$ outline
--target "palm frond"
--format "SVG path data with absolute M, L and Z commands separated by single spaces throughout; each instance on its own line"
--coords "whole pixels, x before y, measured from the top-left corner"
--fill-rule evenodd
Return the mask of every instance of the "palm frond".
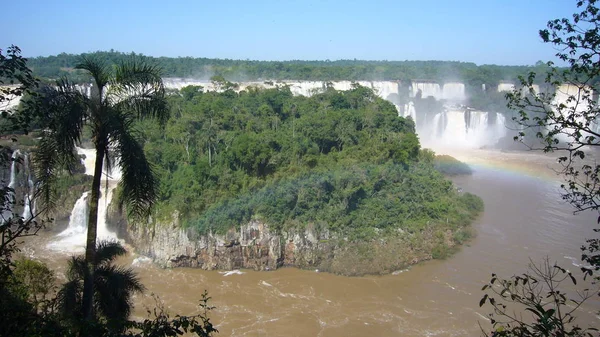
M 33 163 L 34 174 L 36 178 L 36 188 L 39 192 L 41 207 L 48 209 L 55 209 L 56 192 L 54 186 L 57 176 L 60 171 L 60 166 L 58 163 L 58 158 L 53 154 L 57 152 L 58 146 L 54 143 L 52 138 L 46 137 L 42 137 L 38 145 L 34 150 Z
M 58 309 L 61 314 L 65 317 L 70 318 L 74 321 L 82 317 L 81 304 L 82 299 L 83 285 L 81 280 L 72 280 L 63 284 L 57 295 L 58 305 Z
M 117 96 L 115 103 L 119 110 L 133 112 L 137 117 L 142 118 L 150 117 L 158 119 L 163 125 L 168 120 L 169 112 L 167 101 L 165 95 L 165 90 L 161 75 L 161 68 L 138 59 L 133 58 L 117 65 L 114 80 L 111 84 L 111 89 Z
M 79 142 L 84 124 L 87 117 L 87 98 L 78 91 L 73 84 L 64 79 L 60 79 L 55 87 L 46 87 L 41 89 L 39 97 L 41 103 L 32 106 L 37 114 L 44 120 L 47 127 L 42 133 L 42 138 L 35 152 L 34 163 L 34 169 L 41 193 L 41 201 L 47 206 L 52 206 L 53 190 L 52 185 L 57 174 L 65 169 L 70 170 L 79 159 L 75 153 L 75 144 Z
M 110 73 L 109 69 L 107 65 L 103 60 L 96 56 L 82 56 L 80 62 L 74 68 L 88 71 L 93 78 L 98 90 L 102 90 L 108 84 L 110 80 Z M 101 95 L 101 92 L 97 93 Z
M 125 248 L 117 241 L 102 241 L 97 244 L 95 259 L 95 265 L 98 266 L 103 264 L 112 262 L 117 257 L 125 255 L 127 252 Z
M 153 169 L 146 157 L 142 146 L 137 139 L 137 131 L 133 125 L 133 117 L 126 114 L 121 114 L 112 119 L 111 130 L 111 139 L 115 145 L 115 152 L 116 160 L 121 169 L 121 192 L 118 199 L 118 204 L 121 208 L 125 203 L 129 216 L 142 218 L 149 215 L 151 209 L 158 197 L 158 183 L 155 177 Z
M 83 256 L 72 256 L 68 263 L 67 271 L 66 275 L 68 280 L 76 280 L 78 279 L 83 280 L 88 271 L 87 265 L 85 260 Z
M 133 307 L 132 296 L 136 293 L 142 293 L 145 289 L 136 273 L 132 269 L 110 265 L 103 265 L 98 267 L 95 272 L 95 283 L 96 291 L 95 304 L 99 313 L 109 321 L 118 322 L 124 322 L 130 314 Z
M 98 318 L 105 319 L 112 331 L 117 331 L 123 327 L 133 308 L 133 295 L 144 291 L 145 289 L 135 271 L 129 268 L 117 266 L 111 264 L 115 257 L 125 254 L 125 250 L 120 243 L 112 241 L 102 241 L 97 245 L 96 262 L 94 266 L 94 306 Z M 88 271 L 84 256 L 70 258 L 66 275 L 68 280 L 62 287 L 58 295 L 60 312 L 69 320 L 76 324 L 83 316 L 82 304 L 83 282 Z

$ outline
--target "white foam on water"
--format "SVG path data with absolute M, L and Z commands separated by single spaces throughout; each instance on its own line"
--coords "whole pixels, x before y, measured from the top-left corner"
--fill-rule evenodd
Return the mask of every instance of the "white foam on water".
M 233 270 L 224 272 L 218 272 L 224 276 L 237 275 L 241 275 L 245 273 L 240 271 L 236 269 L 237 270 Z

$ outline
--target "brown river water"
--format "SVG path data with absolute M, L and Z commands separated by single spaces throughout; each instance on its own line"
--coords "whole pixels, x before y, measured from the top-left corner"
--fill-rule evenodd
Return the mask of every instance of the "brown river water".
M 481 336 L 479 322 L 488 330 L 486 314 L 491 310 L 477 306 L 482 294 L 481 288 L 494 272 L 506 277 L 524 272 L 529 261 L 539 262 L 546 256 L 575 272 L 580 252 L 579 248 L 593 233 L 597 215 L 590 213 L 573 215 L 573 208 L 561 200 L 559 178 L 549 169 L 554 166 L 554 157 L 536 153 L 517 154 L 478 150 L 448 153 L 471 164 L 475 171 L 473 175 L 453 179 L 456 186 L 483 198 L 487 209 L 472 225 L 478 234 L 456 254 L 445 261 L 430 261 L 387 276 L 344 277 L 316 271 L 287 268 L 269 272 L 237 271 L 227 273 L 184 268 L 176 269 L 160 269 L 133 254 L 120 261 L 137 269 L 148 292 L 136 298 L 136 317 L 145 317 L 146 307 L 154 304 L 151 293 L 157 294 L 172 314 L 192 314 L 197 312 L 197 304 L 204 289 L 208 290 L 214 310 L 210 316 L 223 336 Z M 64 268 L 66 255 L 43 248 L 55 233 L 43 233 L 40 237 L 27 243 L 26 253 L 47 262 L 60 273 Z M 594 298 L 582 311 L 577 320 L 581 326 L 600 325 L 595 313 L 600 307 L 600 302 Z

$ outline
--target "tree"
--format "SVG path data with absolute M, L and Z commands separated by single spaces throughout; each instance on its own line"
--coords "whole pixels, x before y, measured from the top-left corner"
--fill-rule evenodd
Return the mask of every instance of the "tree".
M 599 9 L 596 5 L 596 0 L 579 0 L 577 5 L 582 11 L 574 14 L 572 19 L 565 18 L 549 21 L 547 29 L 541 30 L 539 34 L 544 42 L 553 44 L 559 51 L 556 56 L 570 65 L 568 69 L 559 68 L 548 62 L 550 69 L 545 76 L 546 90 L 537 91 L 533 85 L 537 75 L 532 72 L 526 77 L 521 77 L 522 88 L 518 88 L 507 95 L 509 106 L 518 112 L 518 116 L 513 118 L 522 128 L 515 140 L 524 140 L 526 135 L 533 130 L 534 135 L 542 142 L 542 150 L 546 152 L 565 151 L 566 155 L 559 157 L 559 162 L 563 164 L 563 173 L 567 180 L 564 197 L 568 201 L 579 211 L 590 209 L 600 210 L 600 182 L 599 177 L 600 165 L 589 165 L 584 162 L 586 147 L 600 146 L 599 108 L 594 93 L 600 89 L 598 78 L 600 71 L 600 22 Z
M 11 101 L 21 96 L 37 85 L 38 82 L 33 75 L 31 71 L 26 64 L 27 60 L 21 56 L 21 50 L 16 46 L 13 45 L 8 48 L 5 55 L 0 48 L 0 105 L 2 116 L 5 117 L 10 113 L 6 107 L 10 106 Z
M 94 322 L 103 322 L 103 327 L 115 333 L 121 333 L 125 328 L 128 319 L 133 307 L 132 295 L 143 292 L 144 288 L 136 274 L 132 269 L 116 266 L 113 263 L 116 258 L 126 254 L 126 250 L 117 242 L 103 241 L 97 245 L 93 263 L 94 290 L 95 289 L 93 302 L 95 317 Z M 87 264 L 84 256 L 71 257 L 66 274 L 68 279 L 59 292 L 58 297 L 59 309 L 65 322 L 70 322 L 71 326 L 90 329 L 90 326 L 85 326 L 84 315 L 85 311 L 83 305 L 84 281 L 88 273 Z
M 573 205 L 576 213 L 587 210 L 600 212 L 600 165 L 586 160 L 586 152 L 600 145 L 599 109 L 597 98 L 594 94 L 599 91 L 600 59 L 600 11 L 595 0 L 577 0 L 578 11 L 569 18 L 551 20 L 539 34 L 544 42 L 553 44 L 558 51 L 556 56 L 568 65 L 567 69 L 556 67 L 552 62 L 548 62 L 548 70 L 544 79 L 545 87 L 540 90 L 535 86 L 536 72 L 530 72 L 528 76 L 520 78 L 522 86 L 507 94 L 509 108 L 515 109 L 519 114 L 512 119 L 521 127 L 515 139 L 525 143 L 531 148 L 550 152 L 561 151 L 558 161 L 562 164 L 562 174 L 565 178 L 562 197 Z M 529 265 L 532 272 L 506 279 L 501 279 L 495 275 L 483 289 L 488 291 L 481 300 L 480 306 L 486 303 L 492 306 L 494 311 L 489 317 L 495 328 L 494 336 L 591 336 L 595 329 L 583 329 L 574 324 L 575 312 L 585 300 L 598 293 L 597 289 L 578 292 L 579 298 L 569 298 L 562 283 L 571 281 L 574 285 L 578 282 L 571 272 L 545 261 L 541 266 Z M 590 265 L 581 267 L 584 281 L 589 281 L 588 276 L 598 282 L 598 276 L 593 276 L 594 272 L 600 269 L 600 240 L 592 237 L 582 249 L 582 259 Z M 513 313 L 510 303 L 533 314 L 530 319 Z
M 549 21 L 546 29 L 540 30 L 539 34 L 544 42 L 553 44 L 558 51 L 557 57 L 568 64 L 569 68 L 560 68 L 548 61 L 548 70 L 544 79 L 546 88 L 537 92 L 534 86 L 536 75 L 533 71 L 526 77 L 520 77 L 522 86 L 507 94 L 508 106 L 517 111 L 518 115 L 513 118 L 521 128 L 515 139 L 523 142 L 531 148 L 540 149 L 546 152 L 561 151 L 558 161 L 562 164 L 562 174 L 565 178 L 563 198 L 574 206 L 577 212 L 591 210 L 600 212 L 600 164 L 586 161 L 586 152 L 592 148 L 600 146 L 600 110 L 596 93 L 600 92 L 600 11 L 596 0 L 580 0 L 576 2 L 579 11 L 570 18 L 557 19 Z M 584 248 L 583 259 L 593 265 L 596 269 L 600 266 L 599 241 L 593 237 Z M 531 133 L 543 145 L 537 146 L 531 143 Z
M 125 203 L 130 216 L 144 217 L 148 214 L 157 197 L 157 184 L 151 167 L 137 138 L 138 131 L 134 123 L 136 119 L 153 117 L 164 123 L 168 117 L 168 111 L 160 69 L 133 57 L 113 67 L 109 67 L 99 59 L 83 57 L 76 68 L 84 71 L 92 78 L 93 90 L 89 97 L 80 91 L 77 86 L 65 79 L 58 80 L 54 86 L 43 87 L 37 98 L 31 103 L 30 108 L 42 116 L 47 126 L 43 133 L 35 153 L 35 168 L 43 203 L 51 205 L 53 197 L 53 185 L 57 173 L 64 169 L 70 169 L 78 159 L 74 148 L 80 141 L 85 127 L 89 127 L 96 152 L 95 164 L 90 203 L 85 259 L 88 271 L 84 283 L 83 301 L 84 317 L 89 320 L 93 317 L 94 279 L 94 261 L 96 261 L 96 242 L 98 211 L 102 173 L 105 164 L 109 172 L 112 167 L 119 167 L 122 173 L 119 205 Z
M 19 251 L 20 239 L 36 234 L 43 226 L 44 222 L 38 219 L 40 210 L 25 217 L 20 216 L 13 211 L 16 204 L 15 191 L 7 182 L 2 182 L 0 189 L 0 305 L 0 325 L 4 334 L 9 335 L 43 336 L 57 336 L 62 335 L 54 322 L 45 319 L 43 315 L 47 314 L 48 302 L 46 296 L 53 285 L 53 275 L 45 266 L 26 260 L 13 261 L 13 254 Z M 4 55 L 0 49 L 0 112 L 2 116 L 2 132 L 12 132 L 25 129 L 32 116 L 31 114 L 17 116 L 10 107 L 18 97 L 30 93 L 38 84 L 38 80 L 34 78 L 31 71 L 26 65 L 27 60 L 20 55 L 20 49 L 15 46 L 10 46 Z M 0 163 L 4 168 L 21 160 L 16 156 L 11 156 L 9 149 L 0 145 Z
M 4 286 L 6 280 L 11 271 L 11 256 L 17 249 L 16 245 L 19 238 L 35 234 L 42 226 L 42 222 L 38 222 L 36 218 L 38 214 L 34 214 L 28 219 L 23 219 L 11 211 L 16 203 L 14 196 L 14 191 L 5 181 L 0 190 L 0 212 L 2 219 L 0 226 L 0 289 Z M 20 55 L 20 49 L 13 45 L 7 49 L 6 55 L 0 49 L 0 114 L 5 118 L 11 117 L 9 125 L 11 130 L 23 128 L 22 119 L 14 118 L 8 108 L 9 102 L 17 97 L 29 92 L 38 85 L 38 81 L 33 76 L 31 71 L 26 64 L 27 60 Z M 8 151 L 0 151 L 0 162 L 4 166 L 19 159 L 12 157 Z M 10 213 L 8 217 L 3 216 Z M 1 146 L 0 150 L 5 150 Z

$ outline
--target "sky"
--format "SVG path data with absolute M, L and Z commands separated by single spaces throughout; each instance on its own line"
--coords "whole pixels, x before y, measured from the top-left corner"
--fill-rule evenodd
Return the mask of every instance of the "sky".
M 325 60 L 352 59 L 375 60 L 446 60 L 472 62 L 479 64 L 531 65 L 538 61 L 555 60 L 553 46 L 541 42 L 537 31 L 544 28 L 548 20 L 570 16 L 576 9 L 574 0 L 369 0 L 360 1 L 346 0 L 301 1 L 293 0 L 265 1 L 260 0 L 164 1 L 150 0 L 58 1 L 50 0 L 42 1 L 21 0 L 4 2 L 1 6 L 3 14 L 3 31 L 0 35 L 0 49 L 13 44 L 19 46 L 27 57 L 55 55 L 63 52 L 75 54 L 103 50 L 141 53 L 145 55 L 177 57 L 181 56 L 261 60 Z

